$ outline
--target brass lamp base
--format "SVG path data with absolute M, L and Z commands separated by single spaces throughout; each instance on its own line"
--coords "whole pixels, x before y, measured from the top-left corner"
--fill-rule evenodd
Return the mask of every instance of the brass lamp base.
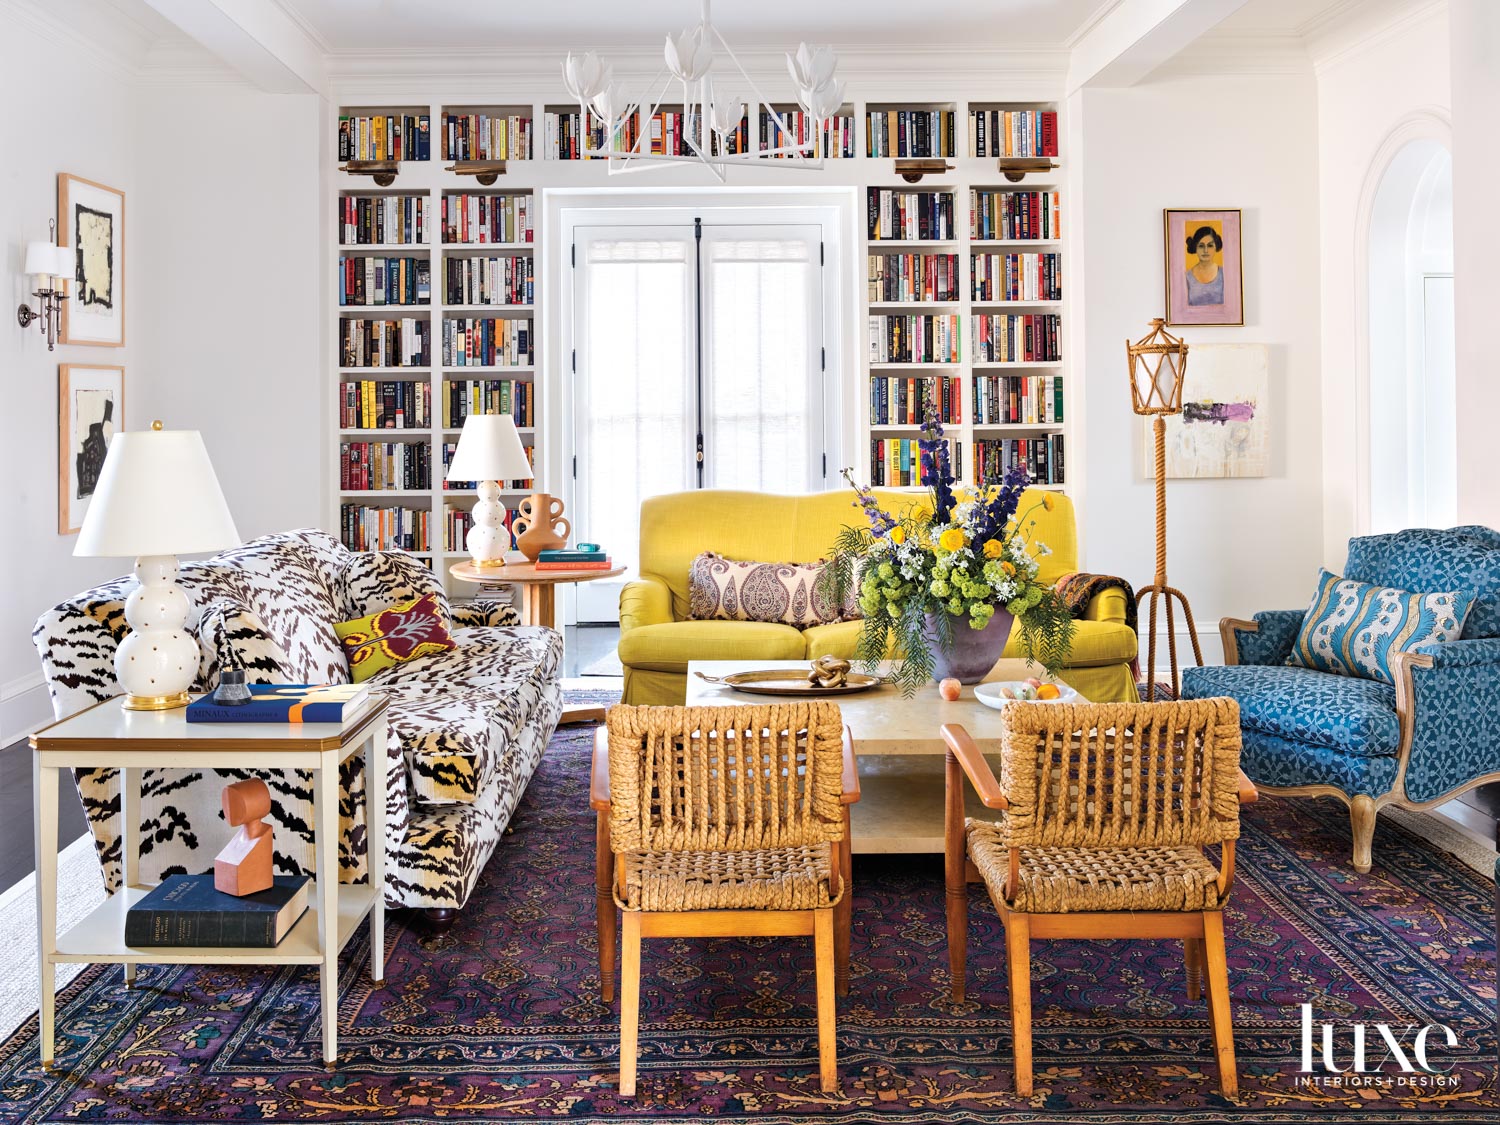
M 173 695 L 161 696 L 140 696 L 128 695 L 124 697 L 121 704 L 123 709 L 137 711 L 162 711 L 186 707 L 190 702 L 189 692 L 183 691 Z

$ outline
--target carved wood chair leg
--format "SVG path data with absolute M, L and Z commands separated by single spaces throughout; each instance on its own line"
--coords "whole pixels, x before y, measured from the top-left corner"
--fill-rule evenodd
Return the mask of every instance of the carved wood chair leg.
M 836 991 L 839 997 L 848 996 L 851 957 L 853 890 L 852 881 L 852 855 L 848 835 L 847 810 L 846 806 L 845 838 L 837 848 L 843 885 L 843 897 L 834 910 L 834 946 Z
M 1350 817 L 1353 840 L 1353 865 L 1356 871 L 1363 874 L 1370 871 L 1372 864 L 1372 844 L 1378 812 L 1373 799 L 1369 795 L 1361 794 L 1353 797 L 1350 806 Z
M 956 886 L 950 884 L 946 889 L 947 940 L 952 1000 L 956 1003 L 961 1003 L 965 1000 L 968 911 L 967 887 L 961 877 Z
M 815 930 L 814 934 L 815 954 L 820 1087 L 825 1094 L 837 1093 L 835 971 L 835 928 L 834 911 L 830 908 L 815 910 Z
M 1203 914 L 1205 935 L 1203 939 L 1215 1053 L 1220 1079 L 1221 1090 L 1226 1097 L 1235 1097 L 1237 1093 L 1237 1070 L 1234 1051 L 1232 1017 L 1228 983 L 1222 911 L 1208 911 Z
M 1202 995 L 1201 977 L 1204 958 L 1202 938 L 1185 938 L 1184 943 L 1184 956 L 1187 998 L 1191 1001 L 1199 1001 Z
M 1005 921 L 1010 997 L 1014 1043 L 1014 1065 L 1017 1094 L 1029 1097 L 1033 1091 L 1030 960 L 1029 955 L 1029 920 L 1023 914 L 1010 914 Z
M 617 911 L 612 892 L 614 877 L 613 854 L 610 848 L 609 825 L 606 813 L 597 815 L 596 840 L 596 921 L 601 993 L 604 1004 L 612 1003 L 614 996 L 615 947 L 617 936 Z
M 641 939 L 641 919 L 639 911 L 624 911 L 623 916 L 623 931 L 620 986 L 621 1028 L 620 1051 L 620 1095 L 627 1097 L 635 1096 L 638 1046 Z

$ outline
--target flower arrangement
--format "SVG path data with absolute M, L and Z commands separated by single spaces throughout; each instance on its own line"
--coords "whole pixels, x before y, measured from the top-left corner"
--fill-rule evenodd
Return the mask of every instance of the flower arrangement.
M 898 518 L 883 510 L 871 492 L 855 483 L 848 469 L 843 471 L 868 519 L 868 528 L 844 527 L 835 543 L 828 575 L 840 593 L 857 580 L 864 625 L 855 655 L 868 669 L 892 653 L 896 662 L 892 678 L 907 696 L 932 679 L 949 653 L 966 642 L 959 630 L 984 631 L 994 638 L 984 671 L 993 666 L 1009 632 L 1011 617 L 1020 623 L 1022 643 L 1028 662 L 1040 662 L 1050 673 L 1063 663 L 1071 647 L 1075 623 L 1053 587 L 1038 580 L 1038 561 L 1049 549 L 1031 537 L 1037 507 L 1051 508 L 1053 498 L 1045 494 L 1023 513 L 1017 511 L 1029 479 L 1024 469 L 1011 469 L 1001 482 L 975 489 L 955 484 L 941 424 L 929 410 L 919 443 L 924 478 L 930 482 L 930 494 Z

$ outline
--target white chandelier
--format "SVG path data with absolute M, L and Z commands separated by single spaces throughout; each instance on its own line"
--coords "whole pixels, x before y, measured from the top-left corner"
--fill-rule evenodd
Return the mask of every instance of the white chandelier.
M 612 79 L 612 69 L 592 51 L 567 56 L 561 67 L 568 95 L 578 101 L 582 131 L 580 156 L 608 159 L 611 174 L 662 165 L 689 164 L 707 166 L 722 183 L 730 165 L 767 166 L 767 158 L 780 157 L 779 167 L 822 168 L 818 137 L 826 139 L 826 125 L 843 104 L 844 84 L 835 80 L 836 56 L 829 47 L 809 48 L 805 42 L 786 57 L 799 104 L 811 123 L 807 141 L 798 141 L 780 112 L 770 104 L 711 21 L 709 0 L 702 0 L 700 23 L 665 39 L 665 68 L 647 86 L 659 90 L 632 145 L 626 143 L 629 123 L 647 99 L 630 100 Z M 742 151 L 731 151 L 731 140 L 747 116 L 747 105 L 737 90 L 730 96 L 715 88 L 713 69 L 717 50 L 722 52 L 739 75 L 729 74 L 729 85 L 740 82 L 756 97 L 749 109 L 763 108 L 776 126 L 769 145 L 758 144 L 758 129 L 748 130 L 755 142 Z M 650 152 L 649 123 L 676 82 L 682 84 L 682 139 L 691 154 Z M 594 122 L 602 133 L 602 145 L 593 146 Z

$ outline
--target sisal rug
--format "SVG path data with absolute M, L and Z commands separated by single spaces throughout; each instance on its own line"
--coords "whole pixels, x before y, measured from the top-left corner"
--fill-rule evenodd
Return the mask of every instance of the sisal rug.
M 339 1068 L 321 1069 L 316 977 L 309 971 L 142 966 L 140 989 L 124 990 L 118 967 L 91 967 L 68 987 L 59 1004 L 60 1071 L 45 1075 L 36 1064 L 35 1017 L 0 1047 L 0 1120 L 21 1123 L 76 1121 L 452 1122 L 562 1118 L 590 1123 L 632 1116 L 678 1123 L 707 1117 L 762 1121 L 1001 1122 L 1325 1122 L 1357 1112 L 1365 1122 L 1497 1122 L 1493 883 L 1383 816 L 1370 876 L 1347 868 L 1347 818 L 1332 802 L 1264 800 L 1246 811 L 1237 884 L 1226 924 L 1242 1097 L 1234 1104 L 1215 1091 L 1205 1005 L 1186 1001 L 1180 947 L 1172 943 L 1040 942 L 1034 944 L 1036 1096 L 1014 1095 L 1001 928 L 978 897 L 972 910 L 969 1002 L 948 1002 L 940 859 L 857 857 L 851 994 L 839 1004 L 841 1091 L 826 1097 L 817 1088 L 810 943 L 789 939 L 648 941 L 644 958 L 640 1094 L 632 1103 L 616 1097 L 618 1016 L 599 1001 L 594 937 L 593 820 L 587 808 L 589 728 L 559 732 L 508 833 L 452 932 L 431 939 L 404 913 L 390 916 L 386 986 L 370 986 L 363 929 L 343 958 Z M 1335 1026 L 1340 1065 L 1349 1065 L 1350 1025 L 1386 1023 L 1400 1029 L 1442 1022 L 1457 1033 L 1456 1049 L 1431 1037 L 1443 1087 L 1312 1088 L 1299 1084 L 1301 1003 Z M 1385 1079 L 1400 1077 L 1389 1061 L 1374 1060 Z

